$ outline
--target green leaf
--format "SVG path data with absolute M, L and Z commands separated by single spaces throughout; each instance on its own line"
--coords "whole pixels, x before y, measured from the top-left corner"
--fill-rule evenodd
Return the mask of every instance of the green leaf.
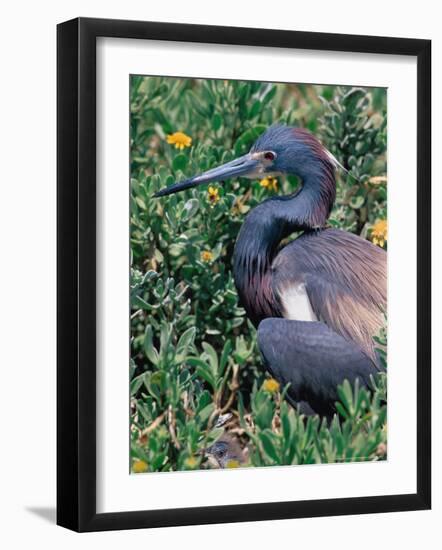
M 357 195 L 350 198 L 349 205 L 354 209 L 360 209 L 363 205 L 365 201 L 365 198 L 361 195 Z
M 132 380 L 130 384 L 130 392 L 131 396 L 134 396 L 138 391 L 143 383 L 143 375 L 140 375 Z
M 195 336 L 196 332 L 196 328 L 195 327 L 191 327 L 185 331 L 181 336 L 176 346 L 177 352 L 182 352 L 183 350 L 187 350 L 189 346 L 193 343 Z
M 234 146 L 235 152 L 238 155 L 242 153 L 252 145 L 256 140 L 267 128 L 267 126 L 260 124 L 261 125 L 256 125 L 252 128 L 249 129 L 242 133 L 236 141 Z
M 216 373 L 214 373 L 210 365 L 203 360 L 199 358 L 195 357 L 190 357 L 185 361 L 191 366 L 196 367 L 196 374 L 208 383 L 209 383 L 213 390 L 216 390 Z
M 270 431 L 264 431 L 259 434 L 260 440 L 262 444 L 264 451 L 268 457 L 276 463 L 279 463 L 279 457 L 273 441 L 269 432 Z
M 181 153 L 177 155 L 176 155 L 174 159 L 173 160 L 173 168 L 176 173 L 179 170 L 184 171 L 188 163 L 188 158 L 186 154 Z
M 230 340 L 227 340 L 224 345 L 221 355 L 220 359 L 219 368 L 220 374 L 223 375 L 224 370 L 228 362 L 228 359 L 230 355 L 232 348 L 232 346 Z
M 219 130 L 221 127 L 223 123 L 223 119 L 221 115 L 219 113 L 215 113 L 212 119 L 212 127 L 215 132 Z
M 286 401 L 281 404 L 281 410 L 280 414 L 281 420 L 282 432 L 284 439 L 286 442 L 290 443 L 291 437 L 291 423 L 289 417 L 289 413 Z
M 257 116 L 261 109 L 261 102 L 258 100 L 256 100 L 253 104 L 250 110 L 249 115 L 250 118 L 255 118 L 253 117 Z
M 214 405 L 215 404 L 211 403 L 210 404 L 203 408 L 199 413 L 199 418 L 202 423 L 208 422 L 207 421 L 214 410 Z
M 187 221 L 194 216 L 197 212 L 199 208 L 199 200 L 195 198 L 194 198 L 187 200 L 184 205 L 183 212 L 181 218 L 183 222 Z
M 153 344 L 153 335 L 152 326 L 148 325 L 145 330 L 144 341 L 144 349 L 147 357 L 154 365 L 158 365 L 159 361 L 159 355 L 157 350 Z
M 212 345 L 206 342 L 203 342 L 202 345 L 203 348 L 206 356 L 207 357 L 212 368 L 215 373 L 218 371 L 218 357 L 216 352 Z

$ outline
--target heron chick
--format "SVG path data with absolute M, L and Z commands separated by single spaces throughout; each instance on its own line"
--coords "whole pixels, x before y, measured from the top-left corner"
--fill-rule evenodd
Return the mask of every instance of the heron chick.
M 242 465 L 247 462 L 247 453 L 245 449 L 242 449 L 237 439 L 227 434 L 225 434 L 217 441 L 203 451 L 204 456 L 206 457 L 211 468 L 222 468 L 237 467 Z

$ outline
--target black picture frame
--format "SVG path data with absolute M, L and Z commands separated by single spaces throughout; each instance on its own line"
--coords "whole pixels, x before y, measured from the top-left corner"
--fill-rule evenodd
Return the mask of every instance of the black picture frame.
M 431 42 L 427 40 L 210 26 L 148 22 L 80 18 L 58 24 L 57 33 L 58 56 L 57 63 L 57 139 L 58 218 L 57 313 L 58 318 L 57 357 L 57 524 L 76 531 L 91 531 L 296 518 L 430 509 L 431 504 L 431 427 L 430 308 L 431 190 L 430 186 L 431 138 Z M 391 54 L 417 57 L 417 314 L 417 493 L 411 494 L 269 503 L 110 513 L 96 513 L 96 254 L 96 37 L 108 37 L 220 44 L 293 48 L 342 52 Z

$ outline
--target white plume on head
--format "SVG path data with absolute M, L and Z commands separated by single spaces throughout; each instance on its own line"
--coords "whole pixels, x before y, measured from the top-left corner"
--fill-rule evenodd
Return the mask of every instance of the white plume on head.
M 325 152 L 329 158 L 336 168 L 338 168 L 338 167 L 344 171 L 346 173 L 348 173 L 348 169 L 347 171 L 344 167 L 336 158 L 328 149 L 324 147 Z
M 356 176 L 355 176 L 340 163 L 336 158 L 328 149 L 324 147 L 324 150 L 326 154 L 332 163 L 335 167 L 336 168 L 340 168 L 342 171 L 356 180 L 357 180 Z

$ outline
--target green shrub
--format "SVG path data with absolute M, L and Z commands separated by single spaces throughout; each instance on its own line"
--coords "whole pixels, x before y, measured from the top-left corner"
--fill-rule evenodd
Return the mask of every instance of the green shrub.
M 317 417 L 305 419 L 283 399 L 284 391 L 269 391 L 253 328 L 239 303 L 231 271 L 231 260 L 236 237 L 246 213 L 273 192 L 289 193 L 300 183 L 292 176 L 278 182 L 278 189 L 242 179 L 155 200 L 151 196 L 162 187 L 243 154 L 269 125 L 278 121 L 311 129 L 325 144 L 349 173 L 338 172 L 338 197 L 329 223 L 369 238 L 376 238 L 376 223 L 386 219 L 386 90 L 246 82 L 137 77 L 131 79 L 131 359 L 130 363 L 132 471 L 136 472 L 193 469 L 202 467 L 202 451 L 227 431 L 248 449 L 248 465 L 258 466 L 373 459 L 385 458 L 386 429 L 385 376 L 381 376 L 372 395 L 347 383 L 341 387 L 338 408 L 343 420 L 334 419 L 329 425 Z M 191 147 L 176 148 L 167 137 L 180 130 L 191 138 Z M 219 418 L 229 412 L 229 420 L 220 427 Z M 385 344 L 385 335 L 380 335 L 379 346 Z

